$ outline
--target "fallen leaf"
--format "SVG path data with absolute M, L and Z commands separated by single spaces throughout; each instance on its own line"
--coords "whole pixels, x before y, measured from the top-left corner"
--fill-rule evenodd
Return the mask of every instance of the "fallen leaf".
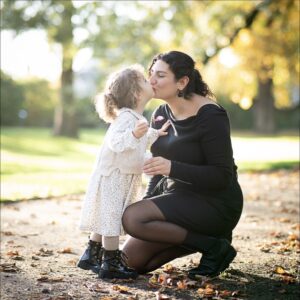
M 2 234 L 6 236 L 12 236 L 15 234 L 10 231 L 1 231 Z
M 171 264 L 166 264 L 164 267 L 163 272 L 168 273 L 170 273 L 177 272 L 177 268 L 175 267 Z
M 284 274 L 288 274 L 284 268 L 280 266 L 277 266 L 275 269 L 275 273 L 282 275 Z
M 299 235 L 295 234 L 291 234 L 288 236 L 288 240 L 293 241 L 299 240 Z
M 66 247 L 68 248 L 65 248 L 61 250 L 57 251 L 58 253 L 67 254 L 72 254 L 73 253 L 71 248 L 70 247 Z
M 77 264 L 77 259 L 71 259 L 73 260 L 68 260 L 68 264 L 73 265 L 71 266 L 76 266 Z
M 218 291 L 218 296 L 223 297 L 227 297 L 232 296 L 232 291 L 226 290 L 220 290 L 222 291 Z
M 19 256 L 19 252 L 17 250 L 13 250 L 6 253 L 6 255 L 10 257 Z
M 185 281 L 186 280 L 181 280 L 183 281 L 178 281 L 177 284 L 178 289 L 184 289 L 182 290 L 187 289 L 187 285 Z
M 197 291 L 198 294 L 202 297 L 207 296 L 211 296 L 215 295 L 215 290 L 211 288 L 207 287 L 209 288 L 199 288 Z
M 167 281 L 170 277 L 170 275 L 168 274 L 160 274 L 157 281 L 159 281 L 157 282 L 163 285 L 167 285 L 168 284 Z
M 42 282 L 54 283 L 57 282 L 61 282 L 65 279 L 61 276 L 62 277 L 53 277 L 51 278 L 47 276 L 42 276 L 38 278 L 37 277 L 37 281 Z
M 272 250 L 271 249 L 269 246 L 266 245 L 259 248 L 259 250 L 263 252 L 268 253 Z
M 39 256 L 43 256 L 44 257 L 53 255 L 53 250 L 49 250 L 44 248 L 42 248 L 36 253 L 35 254 Z
M 150 276 L 148 283 L 152 285 L 157 285 L 159 276 L 158 274 L 153 274 L 151 278 Z
M 285 236 L 285 234 L 281 232 L 271 232 L 270 235 L 276 238 L 281 238 Z
M 93 284 L 95 283 L 91 284 L 86 284 L 85 286 L 91 291 L 102 293 L 108 293 L 108 291 L 103 289 L 103 287 L 98 283 Z
M 133 296 L 128 297 L 126 300 L 138 300 L 138 296 L 137 295 L 133 297 Z
M 0 271 L 2 272 L 15 273 L 19 271 L 20 270 L 16 265 L 16 263 L 3 263 L 1 264 L 0 265 Z
M 125 286 L 116 285 L 115 287 L 114 285 L 112 289 L 121 293 L 127 294 L 130 293 L 129 288 Z
M 300 231 L 300 223 L 295 223 L 297 224 L 293 224 L 291 228 L 295 230 L 296 230 Z

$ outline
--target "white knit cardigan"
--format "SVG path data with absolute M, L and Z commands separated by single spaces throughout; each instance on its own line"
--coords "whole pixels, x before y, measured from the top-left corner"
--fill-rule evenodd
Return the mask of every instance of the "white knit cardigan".
M 96 163 L 94 167 L 94 175 L 98 176 L 102 175 L 106 176 L 110 175 L 113 170 L 118 169 L 124 174 L 141 174 L 147 148 L 158 138 L 158 130 L 151 128 L 149 128 L 147 133 L 139 139 L 135 138 L 132 132 L 138 120 L 146 120 L 144 117 L 133 110 L 128 108 L 121 108 L 119 112 L 118 116 L 110 126 L 107 132 L 97 157 Z

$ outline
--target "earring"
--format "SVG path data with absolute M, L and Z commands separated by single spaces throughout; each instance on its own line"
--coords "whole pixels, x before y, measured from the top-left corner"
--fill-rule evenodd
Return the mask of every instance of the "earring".
M 184 93 L 183 94 L 183 90 L 178 90 L 177 96 L 179 97 L 183 97 Z

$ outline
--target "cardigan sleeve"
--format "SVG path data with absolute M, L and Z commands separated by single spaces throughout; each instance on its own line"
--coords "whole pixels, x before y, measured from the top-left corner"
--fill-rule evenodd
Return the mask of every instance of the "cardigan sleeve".
M 150 127 L 147 132 L 147 148 L 149 147 L 158 139 L 159 135 L 158 130 L 151 127 Z
M 129 112 L 122 112 L 117 118 L 112 125 L 109 133 L 107 137 L 107 143 L 109 148 L 114 152 L 122 152 L 131 149 L 137 148 L 141 141 L 135 137 L 132 132 L 134 128 L 136 120 L 132 116 Z
M 171 166 L 170 177 L 190 183 L 198 189 L 219 189 L 226 188 L 231 181 L 233 174 L 233 156 L 230 135 L 230 127 L 228 118 L 226 112 L 222 110 L 215 110 L 211 111 L 205 111 L 205 116 L 200 126 L 202 134 L 201 134 L 199 142 L 205 157 L 205 164 L 201 165 L 195 165 L 184 163 L 177 161 L 171 161 Z

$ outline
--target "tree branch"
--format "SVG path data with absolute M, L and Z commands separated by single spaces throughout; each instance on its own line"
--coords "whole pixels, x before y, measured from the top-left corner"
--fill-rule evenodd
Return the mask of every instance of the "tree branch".
M 256 6 L 250 13 L 245 16 L 245 24 L 242 26 L 236 29 L 233 34 L 229 39 L 229 43 L 227 45 L 223 46 L 216 46 L 216 48 L 215 52 L 211 55 L 210 56 L 206 54 L 205 55 L 202 61 L 205 66 L 208 63 L 210 59 L 217 55 L 222 49 L 227 47 L 232 44 L 242 29 L 251 28 L 252 25 L 259 14 L 261 12 L 262 8 L 269 6 L 273 0 L 265 0 Z

